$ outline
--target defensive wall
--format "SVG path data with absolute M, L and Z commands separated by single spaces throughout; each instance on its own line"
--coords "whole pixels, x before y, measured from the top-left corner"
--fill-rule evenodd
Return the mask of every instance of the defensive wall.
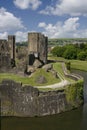
M 67 111 L 74 109 L 78 107 L 82 104 L 83 104 L 83 82 L 82 80 L 78 81 L 77 82 L 64 87 L 58 90 L 47 91 L 40 91 L 36 88 L 28 85 L 29 86 L 24 86 L 20 83 L 15 82 L 10 80 L 3 80 L 1 84 L 0 83 L 0 87 L 1 111 L 1 116 L 19 116 L 24 117 L 28 116 L 29 117 L 38 116 L 42 116 L 56 114 Z

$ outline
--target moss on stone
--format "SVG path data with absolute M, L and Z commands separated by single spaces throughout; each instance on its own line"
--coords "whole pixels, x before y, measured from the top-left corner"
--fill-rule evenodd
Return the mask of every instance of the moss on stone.
M 74 107 L 75 107 L 83 103 L 83 80 L 80 80 L 75 83 L 68 86 L 66 86 L 65 91 L 67 102 L 70 104 Z

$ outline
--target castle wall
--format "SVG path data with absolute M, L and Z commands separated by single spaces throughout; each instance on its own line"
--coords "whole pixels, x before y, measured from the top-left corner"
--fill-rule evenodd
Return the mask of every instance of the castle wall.
M 43 61 L 44 64 L 48 63 L 47 62 L 47 54 L 48 50 L 47 52 L 48 44 L 48 38 L 43 35 L 40 35 L 39 40 L 39 48 L 40 60 Z
M 39 33 L 28 33 L 28 44 L 29 44 L 28 49 L 29 53 L 28 51 L 29 54 L 38 53 L 39 45 Z
M 31 59 L 30 55 L 31 56 L 32 53 L 34 56 L 34 60 L 33 58 L 34 62 L 36 58 L 37 59 L 42 63 L 45 64 L 47 63 L 47 46 L 48 42 L 47 37 L 46 37 L 40 33 L 28 33 L 28 50 L 29 58 Z
M 9 50 L 9 46 L 7 40 L 0 40 L 0 70 L 3 68 L 7 68 L 8 70 L 11 66 L 11 60 Z
M 10 49 L 11 59 L 15 61 L 15 36 L 13 35 L 9 35 L 8 38 L 8 42 Z
M 4 80 L 0 85 L 0 92 L 1 98 L 0 96 L 1 102 L 1 115 L 4 116 L 24 116 L 22 117 L 28 116 L 32 117 L 35 116 L 39 116 L 50 115 L 59 113 L 71 110 L 80 106 L 83 102 L 83 96 L 81 95 L 83 90 L 83 83 L 78 83 L 71 85 L 67 87 L 67 86 L 63 88 L 60 90 L 44 92 L 39 91 L 38 89 L 31 86 L 22 86 L 21 83 L 17 83 L 13 81 L 9 80 Z M 72 92 L 73 90 L 73 94 Z

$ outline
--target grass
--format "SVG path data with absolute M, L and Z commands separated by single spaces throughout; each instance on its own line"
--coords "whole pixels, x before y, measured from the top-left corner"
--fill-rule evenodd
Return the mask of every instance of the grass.
M 60 79 L 65 80 L 67 80 L 71 82 L 75 82 L 75 81 L 71 79 L 66 77 L 64 74 L 62 67 L 62 63 L 60 62 L 55 62 L 57 63 L 53 63 L 53 66 L 56 71 L 59 75 L 59 78 L 55 78 L 52 74 L 51 72 L 46 72 L 44 69 L 40 68 L 42 69 L 37 69 L 35 73 L 30 77 L 25 77 L 9 73 L 0 73 L 0 82 L 4 79 L 8 79 L 13 80 L 17 82 L 20 82 L 25 85 L 26 84 L 33 86 L 41 86 L 50 85 L 60 82 Z M 87 71 L 87 61 L 71 60 L 70 59 L 71 64 L 71 68 L 74 69 L 78 69 L 82 70 Z M 48 83 L 40 84 L 36 82 L 38 76 L 44 76 L 46 78 L 47 82 Z M 52 59 L 61 60 L 59 61 L 64 60 L 65 62 L 65 59 L 64 58 L 52 57 Z M 45 89 L 48 90 L 48 89 L 49 88 Z
M 64 74 L 62 67 L 62 63 L 60 62 L 58 62 L 54 64 L 54 68 L 59 74 L 63 80 L 67 80 L 71 82 L 75 82 L 73 79 L 69 78 L 67 78 Z
M 87 71 L 87 61 L 75 60 L 68 60 L 61 57 L 57 57 L 50 55 L 49 57 L 48 55 L 48 60 L 52 60 L 63 61 L 70 61 L 71 63 L 71 69 L 76 69 L 84 71 Z
M 17 82 L 23 82 L 21 83 L 26 84 L 36 86 L 48 85 L 60 82 L 60 81 L 59 77 L 58 79 L 53 76 L 50 72 L 47 72 L 43 69 L 37 69 L 37 71 L 30 77 L 22 77 L 14 74 L 6 73 L 0 73 L 0 82 L 4 79 L 9 79 L 13 80 Z M 39 76 L 42 75 L 46 78 L 47 82 L 47 83 L 42 84 L 38 84 L 36 81 L 37 77 Z
M 74 60 L 70 60 L 71 64 L 71 69 L 76 69 L 84 71 L 87 71 L 87 61 Z
M 48 60 L 54 60 L 61 61 L 65 61 L 67 60 L 62 57 L 60 57 L 52 56 L 50 53 L 48 56 Z

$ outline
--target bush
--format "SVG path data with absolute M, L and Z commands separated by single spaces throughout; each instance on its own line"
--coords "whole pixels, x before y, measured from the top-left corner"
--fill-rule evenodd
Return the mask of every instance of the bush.
M 67 69 L 70 70 L 71 70 L 71 64 L 68 60 L 68 62 L 65 62 L 66 66 Z

